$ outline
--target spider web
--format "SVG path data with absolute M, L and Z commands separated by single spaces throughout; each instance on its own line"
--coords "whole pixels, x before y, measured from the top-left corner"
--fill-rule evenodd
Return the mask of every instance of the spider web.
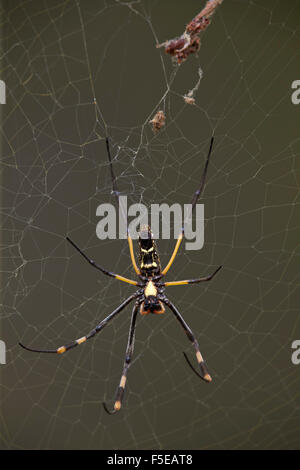
M 67 448 L 126 449 L 299 448 L 300 406 L 300 369 L 291 363 L 291 342 L 300 337 L 298 252 L 299 221 L 297 217 L 299 178 L 299 109 L 291 103 L 291 83 L 299 77 L 299 2 L 225 0 L 218 9 L 202 39 L 201 50 L 177 68 L 156 44 L 180 34 L 188 21 L 200 11 L 199 1 L 179 2 L 170 1 L 16 0 L 1 2 L 1 76 L 7 87 L 7 104 L 1 106 L 1 337 L 7 345 L 7 364 L 1 366 L 1 448 L 6 449 L 40 449 Z M 197 379 L 184 362 L 182 351 L 195 355 L 172 314 L 138 318 L 134 359 L 130 370 L 122 412 L 112 417 L 105 414 L 101 402 L 111 403 L 121 374 L 130 319 L 129 307 L 100 335 L 63 356 L 31 354 L 18 347 L 18 341 L 36 348 L 55 348 L 87 333 L 133 291 L 133 287 L 110 279 L 91 269 L 64 239 L 68 234 L 87 254 L 112 271 L 133 278 L 127 244 L 124 240 L 98 240 L 96 236 L 96 206 L 107 201 L 114 204 L 104 138 L 110 136 L 118 187 L 131 203 L 188 203 L 200 179 L 211 134 L 216 137 L 206 188 L 202 201 L 205 205 L 205 246 L 200 252 L 181 250 L 168 276 L 169 280 L 191 278 L 211 273 L 220 263 L 225 266 L 210 284 L 169 288 L 168 294 L 193 330 L 214 380 L 209 387 Z M 166 126 L 155 135 L 148 123 L 159 109 L 166 113 Z M 162 263 L 166 264 L 174 246 L 174 240 L 158 241 Z M 194 107 L 185 103 L 184 96 L 196 86 Z

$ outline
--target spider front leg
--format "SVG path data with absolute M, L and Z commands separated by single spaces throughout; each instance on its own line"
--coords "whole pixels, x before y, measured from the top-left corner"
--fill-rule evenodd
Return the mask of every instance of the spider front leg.
M 197 362 L 199 367 L 200 373 L 197 373 L 190 364 L 190 365 L 200 378 L 207 382 L 211 382 L 212 380 L 200 351 L 198 342 L 195 337 L 192 331 L 187 324 L 176 307 L 172 303 L 170 300 L 165 297 L 161 297 L 160 300 L 168 306 L 179 322 L 184 330 L 188 338 L 193 345 L 195 349 Z
M 127 373 L 130 366 L 134 348 L 135 332 L 135 328 L 137 315 L 139 307 L 141 301 L 136 301 L 135 305 L 132 312 L 131 323 L 130 327 L 128 340 L 122 374 L 119 386 L 117 390 L 115 399 L 114 408 L 111 412 L 105 403 L 103 403 L 103 407 L 108 414 L 113 414 L 120 410 L 122 403 L 123 398 L 127 379 Z
M 62 354 L 77 346 L 82 344 L 93 337 L 97 334 L 118 314 L 133 300 L 137 298 L 141 294 L 138 292 L 129 297 L 123 302 L 110 314 L 104 319 L 91 331 L 87 335 L 80 338 L 68 344 L 55 349 L 38 349 L 30 348 L 26 346 L 19 342 L 19 345 L 26 350 L 33 352 L 42 353 L 51 353 Z

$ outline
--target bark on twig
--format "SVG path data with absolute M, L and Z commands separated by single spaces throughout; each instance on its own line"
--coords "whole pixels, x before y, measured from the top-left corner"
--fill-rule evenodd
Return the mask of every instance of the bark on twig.
M 165 48 L 165 52 L 169 54 L 176 59 L 179 64 L 186 60 L 189 55 L 198 51 L 201 43 L 199 35 L 203 31 L 208 27 L 211 21 L 211 17 L 214 13 L 216 9 L 224 0 L 208 0 L 205 6 L 198 15 L 195 16 L 187 26 L 183 34 L 179 37 L 167 41 L 161 44 L 157 45 L 158 48 L 163 47 Z

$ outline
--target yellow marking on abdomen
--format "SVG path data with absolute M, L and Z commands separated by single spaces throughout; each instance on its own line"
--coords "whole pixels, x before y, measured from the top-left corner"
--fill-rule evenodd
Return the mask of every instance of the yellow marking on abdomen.
M 155 262 L 150 263 L 146 264 L 145 265 L 142 261 L 141 266 L 141 268 L 154 268 L 152 267 L 156 268 L 157 267 L 157 263 Z
M 140 248 L 142 252 L 147 253 L 148 253 L 152 252 L 154 248 L 152 247 L 154 246 L 150 247 L 149 249 Z

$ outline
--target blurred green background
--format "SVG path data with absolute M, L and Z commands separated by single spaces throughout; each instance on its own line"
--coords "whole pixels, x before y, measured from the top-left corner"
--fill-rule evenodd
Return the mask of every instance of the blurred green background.
M 1 78 L 7 86 L 7 104 L 1 106 L 1 338 L 7 345 L 7 365 L 0 365 L 0 447 L 9 449 L 299 449 L 300 415 L 300 368 L 291 363 L 291 343 L 300 337 L 299 310 L 299 215 L 297 209 L 299 190 L 299 106 L 291 104 L 292 82 L 300 77 L 300 6 L 298 1 L 224 0 L 202 38 L 201 50 L 178 68 L 157 44 L 181 34 L 186 25 L 206 3 L 197 1 L 38 0 L 24 1 L 1 1 Z M 94 339 L 63 356 L 36 355 L 20 349 L 18 340 L 37 348 L 55 348 L 87 333 L 133 291 L 132 287 L 110 279 L 91 269 L 64 239 L 69 234 L 88 254 L 109 270 L 133 277 L 127 245 L 125 240 L 98 240 L 96 236 L 96 208 L 102 202 L 113 202 L 104 138 L 110 136 L 119 189 L 134 203 L 187 203 L 198 185 L 211 135 L 215 134 L 215 145 L 203 201 L 205 205 L 205 245 L 199 252 L 182 249 L 168 276 L 169 280 L 191 278 L 208 274 L 221 264 L 225 266 L 211 283 L 169 288 L 168 293 L 194 331 L 214 381 L 207 386 L 188 369 L 181 351 L 187 351 L 194 360 L 192 348 L 172 315 L 138 317 L 135 352 L 122 411 L 113 417 L 105 414 L 101 402 L 112 402 L 121 373 L 130 319 L 130 307 Z M 166 127 L 155 135 L 148 122 L 160 108 L 166 112 Z M 182 97 L 197 84 L 200 66 L 203 76 L 192 107 Z M 174 240 L 158 242 L 163 265 L 174 247 Z

